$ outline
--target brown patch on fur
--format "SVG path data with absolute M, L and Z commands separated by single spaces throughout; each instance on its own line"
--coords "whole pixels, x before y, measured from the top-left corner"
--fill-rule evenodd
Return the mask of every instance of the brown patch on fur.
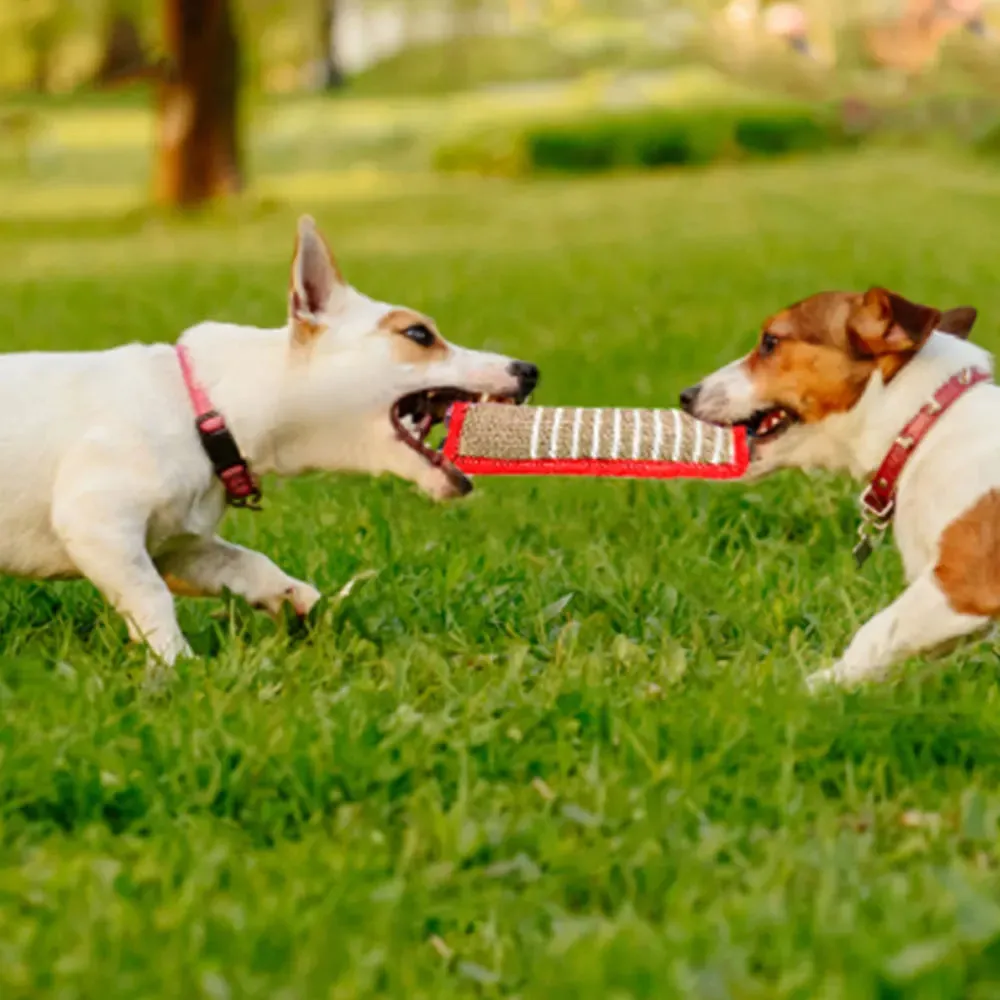
M 850 323 L 853 343 L 860 353 L 877 357 L 888 354 L 911 354 L 918 350 L 932 333 L 943 317 L 939 310 L 914 303 L 900 296 L 880 288 L 871 288 L 864 296 L 860 304 L 853 314 Z
M 939 331 L 944 332 L 963 340 L 968 339 L 970 335 L 977 318 L 977 310 L 972 307 L 957 307 L 943 313 L 937 327 Z
M 193 586 L 186 581 L 167 572 L 163 577 L 165 583 L 172 594 L 181 597 L 201 597 L 206 596 L 205 592 Z
M 761 345 L 744 361 L 759 398 L 794 411 L 806 423 L 819 421 L 831 414 L 850 410 L 858 401 L 876 368 L 888 384 L 930 335 L 942 315 L 936 310 L 922 306 L 877 287 L 865 293 L 823 292 L 788 307 L 764 322 Z M 769 337 L 777 343 L 768 351 Z
M 303 317 L 294 315 L 294 299 L 293 304 L 292 330 L 294 343 L 301 347 L 308 347 L 314 342 L 323 329 L 323 325 L 304 319 Z
M 448 356 L 449 350 L 448 346 L 440 337 L 432 321 L 418 313 L 405 309 L 396 309 L 384 316 L 379 324 L 379 329 L 390 336 L 393 355 L 395 361 L 402 364 L 425 364 L 444 360 Z M 430 346 L 423 346 L 404 336 L 405 330 L 415 326 L 424 326 L 434 335 L 434 343 Z
M 994 489 L 984 495 L 967 511 L 947 527 L 942 535 L 935 575 L 951 606 L 957 613 L 995 618 L 1000 616 L 1000 490 Z
M 816 422 L 833 413 L 849 410 L 858 401 L 875 367 L 872 359 L 858 357 L 852 348 L 849 333 L 850 318 L 862 297 L 848 293 L 828 292 L 817 294 L 783 310 L 764 323 L 763 336 L 776 338 L 777 344 L 769 353 L 760 347 L 747 358 L 746 365 L 760 398 L 795 411 L 804 422 Z

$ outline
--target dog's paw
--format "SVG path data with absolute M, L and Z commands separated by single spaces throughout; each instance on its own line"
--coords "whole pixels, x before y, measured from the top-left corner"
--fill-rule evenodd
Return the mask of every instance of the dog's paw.
M 833 688 L 842 688 L 851 687 L 856 681 L 845 671 L 842 664 L 838 663 L 831 667 L 828 667 L 824 670 L 818 670 L 810 674 L 805 680 L 806 690 L 811 694 L 818 694 L 822 691 L 827 691 Z
M 881 673 L 866 669 L 860 669 L 841 660 L 832 667 L 814 672 L 805 678 L 805 684 L 808 691 L 812 694 L 833 688 L 837 688 L 846 690 L 855 688 L 865 683 L 881 679 Z
M 837 675 L 836 668 L 828 668 L 814 672 L 806 677 L 804 681 L 807 691 L 811 694 L 816 694 L 822 691 L 838 686 L 841 682 Z
M 310 584 L 300 581 L 295 581 L 279 593 L 260 602 L 261 606 L 265 608 L 271 615 L 277 617 L 281 615 L 287 610 L 291 610 L 298 618 L 303 620 L 307 618 L 309 614 L 322 597 L 321 593 Z
M 307 583 L 297 583 L 292 589 L 292 593 L 290 597 L 290 602 L 297 615 L 301 618 L 306 618 L 323 596 L 315 587 Z
M 145 697 L 154 698 L 166 696 L 177 680 L 176 665 L 178 661 L 194 658 L 195 654 L 185 639 L 179 638 L 166 651 L 160 651 L 147 647 L 142 684 L 142 690 Z
M 142 697 L 153 700 L 164 698 L 168 696 L 177 680 L 177 674 L 173 667 L 167 666 L 160 660 L 148 658 L 144 670 L 140 687 Z

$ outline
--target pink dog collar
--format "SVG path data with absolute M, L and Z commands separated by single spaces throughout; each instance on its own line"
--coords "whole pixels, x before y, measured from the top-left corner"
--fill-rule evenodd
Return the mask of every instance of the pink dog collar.
M 175 350 L 184 382 L 196 416 L 196 425 L 202 446 L 213 466 L 215 474 L 224 486 L 228 504 L 259 511 L 262 494 L 259 486 L 228 427 L 223 416 L 214 408 L 208 395 L 195 376 L 189 351 L 182 344 L 176 344 Z

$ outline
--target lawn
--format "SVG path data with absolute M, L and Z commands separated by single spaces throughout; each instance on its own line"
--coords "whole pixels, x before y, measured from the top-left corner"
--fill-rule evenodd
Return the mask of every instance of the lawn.
M 2 998 L 456 998 L 935 998 L 1000 998 L 1000 729 L 995 644 L 970 644 L 943 660 L 908 663 L 895 686 L 809 698 L 801 679 L 836 656 L 857 626 L 898 591 L 901 571 L 888 546 L 859 574 L 851 562 L 856 488 L 841 479 L 787 474 L 761 485 L 483 480 L 469 501 L 438 508 L 401 483 L 324 475 L 266 484 L 266 512 L 232 514 L 224 533 L 260 548 L 334 597 L 311 632 L 301 635 L 235 604 L 181 602 L 181 621 L 198 653 L 165 696 L 143 693 L 141 656 L 89 585 L 0 581 L 0 993 Z M 539 403 L 673 405 L 682 386 L 747 347 L 767 313 L 817 289 L 882 283 L 943 307 L 972 303 L 981 309 L 979 341 L 1000 348 L 999 176 L 984 164 L 902 153 L 645 177 L 528 184 L 371 173 L 288 173 L 269 201 L 193 224 L 109 208 L 101 216 L 71 186 L 0 192 L 0 349 L 75 348 L 168 339 L 205 317 L 280 324 L 296 213 L 314 212 L 359 288 L 431 312 L 452 340 L 529 357 L 543 368 Z

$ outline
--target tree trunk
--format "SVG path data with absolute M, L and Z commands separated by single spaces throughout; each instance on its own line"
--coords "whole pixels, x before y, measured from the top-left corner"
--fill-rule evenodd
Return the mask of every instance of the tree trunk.
M 50 89 L 49 83 L 51 72 L 51 49 L 45 46 L 40 46 L 34 50 L 32 64 L 32 89 L 36 94 L 47 95 Z
M 238 132 L 239 50 L 228 0 L 163 0 L 164 39 L 170 64 L 159 89 L 155 191 L 156 200 L 166 206 L 192 206 L 239 191 L 242 185 Z
M 49 94 L 51 77 L 54 50 L 57 42 L 58 32 L 55 17 L 45 17 L 32 26 L 28 35 L 28 45 L 32 60 L 31 83 L 33 90 L 39 94 Z
M 320 6 L 320 32 L 321 36 L 324 73 L 323 82 L 325 90 L 333 90 L 341 88 L 345 82 L 345 77 L 339 65 L 334 34 L 338 0 L 319 0 Z
M 93 84 L 98 87 L 112 87 L 161 78 L 164 67 L 150 61 L 144 48 L 138 27 L 134 19 L 127 14 L 111 11 L 106 24 L 101 61 L 94 75 Z

